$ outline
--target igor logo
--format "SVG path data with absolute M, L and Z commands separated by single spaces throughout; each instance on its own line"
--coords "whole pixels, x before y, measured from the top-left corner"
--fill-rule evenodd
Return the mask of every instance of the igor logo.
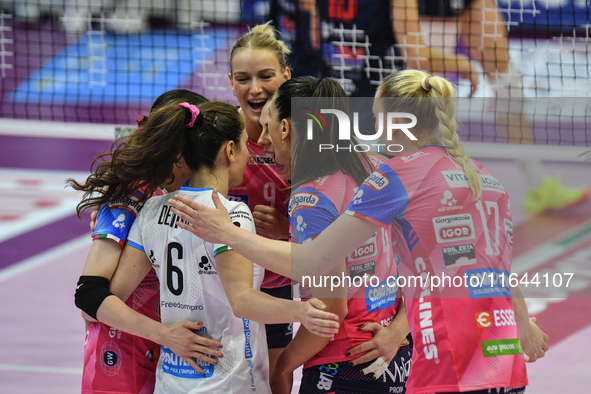
M 351 123 L 349 117 L 345 112 L 335 109 L 322 109 L 318 112 L 310 108 L 305 107 L 305 113 L 312 118 L 307 120 L 307 139 L 312 141 L 314 124 L 315 123 L 320 127 L 321 133 L 329 129 L 326 121 L 322 114 L 332 114 L 336 116 L 339 125 L 338 138 L 343 141 L 351 141 Z M 417 119 L 415 115 L 409 113 L 397 112 L 387 112 L 386 117 L 387 122 L 386 127 L 387 136 L 388 142 L 392 140 L 392 130 L 399 129 L 411 140 L 415 141 L 418 139 L 408 130 L 417 124 Z M 390 152 L 401 152 L 404 148 L 399 144 L 392 144 L 388 145 L 380 144 L 363 144 L 349 145 L 345 147 L 337 146 L 330 144 L 319 144 L 319 151 L 326 150 L 346 150 L 351 151 L 351 147 L 357 152 L 366 152 L 370 150 L 372 146 L 380 145 Z M 378 129 L 375 134 L 371 135 L 362 134 L 359 130 L 359 113 L 354 111 L 353 132 L 356 138 L 363 141 L 374 141 L 380 138 L 384 131 L 384 113 L 378 113 Z M 410 123 L 394 123 L 394 119 L 410 119 Z
M 442 217 L 433 218 L 433 224 L 438 244 L 447 242 L 474 238 L 475 234 L 471 214 L 462 214 L 460 215 L 453 215 Z
M 470 237 L 471 233 L 471 228 L 467 225 L 458 226 L 443 228 L 440 231 L 440 237 L 445 240 L 462 239 L 468 237 Z

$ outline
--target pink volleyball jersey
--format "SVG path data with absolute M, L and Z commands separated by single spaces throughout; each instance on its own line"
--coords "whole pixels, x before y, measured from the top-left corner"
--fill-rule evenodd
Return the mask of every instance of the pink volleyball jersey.
M 156 367 L 161 347 L 154 342 L 134 336 L 99 322 L 89 324 L 84 351 L 84 365 L 82 387 L 82 394 L 101 393 L 152 393 L 154 389 Z M 138 191 L 132 195 L 102 206 L 98 214 L 93 239 L 105 238 L 114 240 L 123 246 L 131 226 L 145 202 L 140 202 L 142 194 Z M 159 298 L 159 281 L 152 268 L 125 304 L 154 320 L 159 320 L 157 309 Z M 158 188 L 153 196 L 165 195 L 166 191 Z
M 372 333 L 359 330 L 359 326 L 374 321 L 386 326 L 390 324 L 396 314 L 399 301 L 398 288 L 387 284 L 387 277 L 396 275 L 396 266 L 400 261 L 400 255 L 391 251 L 389 229 L 381 228 L 362 245 L 361 245 L 347 258 L 345 275 L 352 279 L 358 277 L 365 278 L 376 277 L 377 286 L 366 285 L 357 286 L 353 284 L 348 290 L 348 312 L 335 337 L 319 352 L 304 364 L 304 368 L 322 364 L 352 360 L 359 356 L 346 357 L 345 355 L 351 348 L 372 339 Z M 357 190 L 358 186 L 353 178 L 341 172 L 336 173 L 316 179 L 301 186 L 292 193 L 289 208 L 292 237 L 298 243 L 308 242 L 319 234 L 343 213 Z M 310 288 L 302 286 L 302 298 L 312 297 Z M 297 264 L 297 256 L 294 256 L 293 264 Z
M 407 385 L 409 392 L 420 393 L 468 391 L 502 387 L 527 386 L 526 370 L 513 309 L 508 278 L 511 270 L 512 246 L 512 219 L 508 196 L 502 185 L 479 163 L 474 162 L 474 167 L 482 181 L 482 198 L 475 202 L 462 167 L 450 158 L 443 147 L 427 146 L 415 152 L 394 158 L 379 167 L 362 185 L 347 208 L 347 213 L 386 228 L 393 224 L 401 227 L 411 255 L 411 261 L 403 261 L 405 271 L 410 275 L 423 278 L 416 286 L 405 288 L 408 316 L 415 347 L 410 375 Z M 463 280 L 441 284 L 433 277 L 441 275 Z
M 249 154 L 249 160 L 243 176 L 243 182 L 238 186 L 230 188 L 228 198 L 231 201 L 238 201 L 246 203 L 254 214 L 256 205 L 265 205 L 277 208 L 282 214 L 287 215 L 287 199 L 289 195 L 289 184 L 280 178 L 275 169 L 275 162 L 272 156 L 266 156 L 264 147 L 250 140 L 247 143 Z M 291 281 L 290 279 L 269 271 L 265 271 L 265 276 L 261 288 L 275 288 L 290 285 Z

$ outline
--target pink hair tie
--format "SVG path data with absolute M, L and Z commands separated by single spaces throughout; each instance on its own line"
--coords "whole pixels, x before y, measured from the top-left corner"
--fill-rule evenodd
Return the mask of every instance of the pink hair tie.
M 178 104 L 179 107 L 183 107 L 190 110 L 192 115 L 191 121 L 188 124 L 184 125 L 188 128 L 194 127 L 193 126 L 197 118 L 200 113 L 200 111 L 198 107 L 187 102 L 185 102 Z
M 137 119 L 137 123 L 138 129 L 142 127 L 143 127 L 144 123 L 148 120 L 148 117 L 143 115 L 140 115 Z

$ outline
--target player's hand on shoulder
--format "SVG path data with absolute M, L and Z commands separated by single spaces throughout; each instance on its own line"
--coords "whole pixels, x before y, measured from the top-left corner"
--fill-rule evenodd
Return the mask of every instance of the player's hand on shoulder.
M 177 194 L 174 199 L 167 200 L 172 206 L 173 213 L 185 221 L 189 223 L 177 222 L 178 226 L 189 231 L 200 238 L 208 242 L 215 243 L 227 243 L 226 238 L 235 227 L 232 223 L 231 219 L 226 208 L 221 201 L 216 190 L 215 188 L 212 193 L 212 199 L 216 208 L 210 208 L 198 203 L 187 197 Z
M 253 216 L 257 233 L 272 239 L 283 240 L 287 239 L 289 236 L 289 219 L 285 216 L 276 208 L 264 205 L 258 205 L 254 207 Z

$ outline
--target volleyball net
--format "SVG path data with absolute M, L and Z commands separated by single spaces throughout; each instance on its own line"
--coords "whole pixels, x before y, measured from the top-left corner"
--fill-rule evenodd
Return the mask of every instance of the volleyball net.
M 501 156 L 531 149 L 516 144 L 535 144 L 537 155 L 557 155 L 557 159 L 590 160 L 586 148 L 591 142 L 589 123 L 591 87 L 590 38 L 591 5 L 587 1 L 475 0 L 470 5 L 479 9 L 466 23 L 466 9 L 446 14 L 424 8 L 436 3 L 461 7 L 464 2 L 418 0 L 421 33 L 408 32 L 385 43 L 376 44 L 370 31 L 373 20 L 351 23 L 367 9 L 362 0 L 333 0 L 312 2 L 308 0 L 100 0 L 0 0 L 0 118 L 0 133 L 10 134 L 109 139 L 130 131 L 138 114 L 147 114 L 154 99 L 165 91 L 176 88 L 193 90 L 209 98 L 236 103 L 229 86 L 229 52 L 236 39 L 256 23 L 271 19 L 292 51 L 293 75 L 313 74 L 336 77 L 346 88 L 352 86 L 355 75 L 365 78 L 370 90 L 376 88 L 386 76 L 405 65 L 416 67 L 421 59 L 409 57 L 409 47 L 418 45 L 417 34 L 421 35 L 423 43 L 446 53 L 464 55 L 473 58 L 479 82 L 474 98 L 468 99 L 471 84 L 456 73 L 441 73 L 459 86 L 458 114 L 461 138 L 488 153 L 498 148 Z M 346 17 L 341 21 L 327 22 L 321 11 L 324 6 L 330 18 Z M 390 34 L 379 36 L 389 41 Z

